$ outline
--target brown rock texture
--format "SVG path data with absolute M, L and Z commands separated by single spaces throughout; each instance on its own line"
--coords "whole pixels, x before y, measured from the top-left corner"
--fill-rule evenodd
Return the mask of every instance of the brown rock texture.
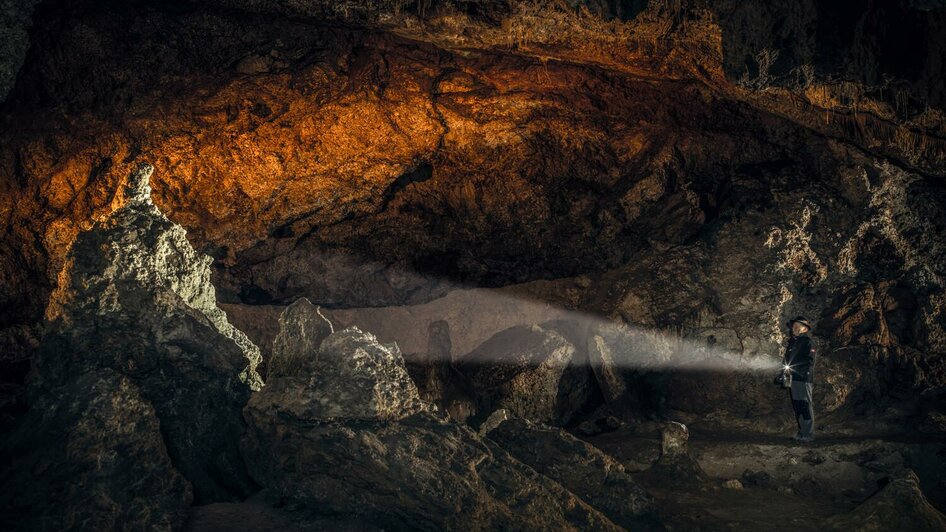
M 81 400 L 114 402 L 118 399 L 97 398 L 94 391 L 83 391 L 74 384 L 86 375 L 115 374 L 131 383 L 119 388 L 120 392 L 140 394 L 136 401 L 144 404 L 155 417 L 153 428 L 160 426 L 160 443 L 177 470 L 193 485 L 193 495 L 198 503 L 239 499 L 255 490 L 239 454 L 238 441 L 244 430 L 242 410 L 252 391 L 262 384 L 255 369 L 260 357 L 258 348 L 230 324 L 222 310 L 216 307 L 214 287 L 210 283 L 209 258 L 194 252 L 181 227 L 171 222 L 150 200 L 148 181 L 152 167 L 140 164 L 123 190 L 123 206 L 76 237 L 66 257 L 59 284 L 46 310 L 43 335 L 27 383 L 29 416 L 41 416 L 52 395 L 66 402 Z M 113 404 L 115 411 L 104 418 L 100 442 L 92 440 L 88 452 L 108 443 L 108 423 L 121 426 L 119 415 L 134 419 L 136 414 L 123 411 L 120 404 Z M 113 393 L 114 384 L 103 387 L 102 393 Z M 127 502 L 115 504 L 117 513 Z
M 430 302 L 461 284 L 497 287 L 542 281 L 554 284 L 535 291 L 546 300 L 667 335 L 723 344 L 748 358 L 778 359 L 785 315 L 802 313 L 816 320 L 815 335 L 825 342 L 822 385 L 815 391 L 819 410 L 845 416 L 912 400 L 918 390 L 946 385 L 942 229 L 944 158 L 941 73 L 943 10 L 901 2 L 889 7 L 840 7 L 812 0 L 787 8 L 764 2 L 656 2 L 633 9 L 619 3 L 438 2 L 428 10 L 401 2 L 192 1 L 146 8 L 48 1 L 34 11 L 30 50 L 0 113 L 0 212 L 5 236 L 0 245 L 0 321 L 11 382 L 21 381 L 34 346 L 28 331 L 39 321 L 75 234 L 113 210 L 121 183 L 137 159 L 146 158 L 159 169 L 153 183 L 155 203 L 184 228 L 196 249 L 214 256 L 214 283 L 229 303 L 285 305 L 303 296 L 324 307 L 364 308 Z M 703 405 L 715 405 L 715 422 L 777 431 L 786 402 L 751 373 L 721 381 L 685 371 L 631 371 L 626 386 L 656 400 L 628 399 L 647 414 L 704 416 Z
M 482 423 L 494 410 L 503 408 L 518 416 L 532 421 L 562 425 L 568 423 L 585 403 L 593 383 L 575 346 L 559 333 L 536 325 L 515 327 L 499 332 L 472 351 L 458 360 L 454 367 L 466 377 L 467 385 L 476 399 L 473 423 Z
M 253 395 L 244 412 L 249 427 L 241 445 L 253 478 L 270 491 L 275 502 L 309 515 L 344 515 L 387 528 L 425 530 L 465 528 L 470 530 L 551 528 L 565 530 L 619 530 L 613 522 L 561 486 L 511 457 L 505 450 L 466 427 L 430 413 L 430 406 L 421 402 L 401 360 L 369 334 L 352 327 L 334 333 L 324 340 L 317 359 L 295 376 L 274 376 L 261 391 Z
M 48 531 L 72 529 L 97 530 L 127 530 L 134 529 L 173 530 L 181 528 L 193 498 L 192 486 L 174 466 L 168 454 L 155 410 L 131 379 L 108 370 L 86 373 L 45 395 L 33 405 L 33 411 L 4 436 L 0 449 L 4 464 L 0 470 L 0 504 L 5 530 Z
M 890 479 L 884 487 L 856 508 L 847 514 L 830 519 L 826 525 L 828 530 L 849 530 L 854 529 L 868 531 L 888 530 L 892 527 L 901 527 L 919 531 L 938 531 L 946 529 L 946 517 L 929 503 L 920 488 L 918 478 L 913 471 L 907 470 Z
M 301 298 L 281 312 L 279 319 L 279 332 L 273 340 L 273 353 L 268 363 L 267 378 L 297 374 L 316 358 L 323 340 L 334 332 L 333 324 L 321 314 L 318 307 L 314 306 L 305 298 Z
M 559 428 L 537 425 L 525 420 L 513 418 L 503 421 L 487 432 L 486 436 L 500 445 L 517 459 L 556 481 L 598 509 L 616 523 L 629 530 L 646 529 L 657 525 L 656 519 L 649 515 L 653 510 L 653 502 L 649 495 L 634 482 L 621 463 L 589 444 L 581 441 Z

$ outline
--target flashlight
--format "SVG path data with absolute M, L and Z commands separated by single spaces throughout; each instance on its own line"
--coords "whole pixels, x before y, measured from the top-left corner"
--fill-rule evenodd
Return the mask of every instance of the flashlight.
M 791 366 L 787 364 L 783 366 L 783 370 L 782 375 L 783 373 L 782 386 L 785 388 L 790 388 L 791 386 L 792 379 Z

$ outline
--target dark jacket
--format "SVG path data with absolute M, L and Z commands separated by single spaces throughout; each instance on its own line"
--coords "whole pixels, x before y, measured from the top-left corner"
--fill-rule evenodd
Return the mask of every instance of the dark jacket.
M 790 339 L 784 357 L 785 363 L 791 367 L 793 381 L 804 382 L 812 382 L 812 375 L 816 355 L 814 341 L 805 333 Z

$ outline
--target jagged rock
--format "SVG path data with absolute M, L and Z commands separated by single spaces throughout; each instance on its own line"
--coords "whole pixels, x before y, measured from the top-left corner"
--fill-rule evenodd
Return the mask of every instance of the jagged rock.
M 423 373 L 419 383 L 421 397 L 426 401 L 434 404 L 446 412 L 455 422 L 466 422 L 473 411 L 473 400 L 470 393 L 467 389 L 462 375 L 452 366 L 452 344 L 448 322 L 444 320 L 437 320 L 430 323 L 428 327 L 428 337 L 426 359 L 422 369 Z
M 105 220 L 97 223 L 88 231 L 79 235 L 68 255 L 56 289 L 51 296 L 46 311 L 47 321 L 60 321 L 68 327 L 74 319 L 89 315 L 117 314 L 123 311 L 123 306 L 135 304 L 134 298 L 123 297 L 122 290 L 142 290 L 173 293 L 188 307 L 202 315 L 217 332 L 237 344 L 247 361 L 239 377 L 252 389 L 259 389 L 261 380 L 255 369 L 261 358 L 259 349 L 240 331 L 227 321 L 226 314 L 217 306 L 214 286 L 210 282 L 211 257 L 197 253 L 190 244 L 182 227 L 172 222 L 151 202 L 149 180 L 154 167 L 143 163 L 131 175 L 124 191 L 126 203 Z
M 600 335 L 592 335 L 588 341 L 589 362 L 605 400 L 610 404 L 618 403 L 626 394 L 627 388 L 610 348 L 605 339 Z
M 826 529 L 833 530 L 881 531 L 895 529 L 915 531 L 939 531 L 946 530 L 946 517 L 929 503 L 920 488 L 918 479 L 914 471 L 909 470 L 891 480 L 880 490 L 849 513 L 829 519 L 826 523 Z
M 318 357 L 305 367 L 312 374 L 271 379 L 263 390 L 253 396 L 244 411 L 249 427 L 242 444 L 252 476 L 282 503 L 307 512 L 351 515 L 387 528 L 429 530 L 452 529 L 616 529 L 609 520 L 551 480 L 516 461 L 494 443 L 480 438 L 470 429 L 434 415 L 419 399 L 398 352 L 381 345 L 372 335 L 353 327 L 334 333 L 323 341 Z
M 140 389 L 142 397 L 154 407 L 173 464 L 193 483 L 196 501 L 205 502 L 243 497 L 254 489 L 239 455 L 238 441 L 245 428 L 241 413 L 252 388 L 258 388 L 261 380 L 255 370 L 260 351 L 240 332 L 227 322 L 225 314 L 214 305 L 214 288 L 210 283 L 209 257 L 197 254 L 186 240 L 184 230 L 161 213 L 150 201 L 148 180 L 153 168 L 144 164 L 131 176 L 125 195 L 126 205 L 76 238 L 47 309 L 47 325 L 29 383 L 29 394 L 33 401 L 56 388 L 67 385 L 81 375 L 109 369 L 129 378 Z
M 394 423 L 356 421 L 317 423 L 305 418 L 281 417 L 278 408 L 272 412 L 257 411 L 252 403 L 246 410 L 251 429 L 244 441 L 254 478 L 278 495 L 280 503 L 308 512 L 352 515 L 387 528 L 399 530 L 485 530 L 494 529 L 617 530 L 612 522 L 554 482 L 516 461 L 497 444 L 481 439 L 470 429 L 422 412 Z
M 496 428 L 505 421 L 512 419 L 512 417 L 507 409 L 498 409 L 491 414 L 480 426 L 478 432 L 480 436 L 486 436 L 491 431 Z
M 456 368 L 466 376 L 469 387 L 475 396 L 476 412 L 472 419 L 476 423 L 481 423 L 490 413 L 499 408 L 505 408 L 517 416 L 534 421 L 558 425 L 566 424 L 583 405 L 570 400 L 576 393 L 571 387 L 574 381 L 564 378 L 574 361 L 576 348 L 559 333 L 534 325 L 512 327 L 496 334 L 457 362 Z
M 277 409 L 302 419 L 314 419 L 325 421 L 338 419 L 379 420 L 397 420 L 428 408 L 421 400 L 416 387 L 405 369 L 403 357 L 395 344 L 383 345 L 372 335 L 353 326 L 326 336 L 316 354 L 299 361 L 291 375 L 270 378 L 264 390 L 251 398 L 249 408 L 253 411 L 272 411 Z
M 652 478 L 658 478 L 670 485 L 681 487 L 701 487 L 710 479 L 698 462 L 689 455 L 687 444 L 689 432 L 684 424 L 677 422 L 668 422 L 661 429 L 661 444 L 659 457 L 652 467 L 645 474 Z
M 589 324 L 594 322 L 584 317 L 577 317 L 572 315 L 565 318 L 549 320 L 539 324 L 543 329 L 557 332 L 575 347 L 575 351 L 570 362 L 566 367 L 559 382 L 559 392 L 558 403 L 562 409 L 562 413 L 559 425 L 570 425 L 583 415 L 587 406 L 596 402 L 600 402 L 601 392 L 592 367 L 589 363 L 588 342 L 588 334 Z
M 544 475 L 554 480 L 621 526 L 636 530 L 642 526 L 654 524 L 651 514 L 654 510 L 653 499 L 634 482 L 621 463 L 589 444 L 583 442 L 561 429 L 537 425 L 522 419 L 511 419 L 499 424 L 487 433 L 487 437 L 500 445 L 514 457 Z
M 274 340 L 272 356 L 270 360 L 267 374 L 268 378 L 297 375 L 306 364 L 306 360 L 315 358 L 323 340 L 334 332 L 333 324 L 324 317 L 317 306 L 313 305 L 305 298 L 301 298 L 285 308 L 279 317 L 279 333 Z
M 0 509 L 6 530 L 168 530 L 181 528 L 193 497 L 191 485 L 171 464 L 154 410 L 130 379 L 108 369 L 79 375 L 75 380 L 44 395 L 4 439 L 0 451 Z
M 689 432 L 684 424 L 677 422 L 669 422 L 663 428 L 661 432 L 661 459 L 669 459 L 687 455 L 687 441 L 689 437 Z

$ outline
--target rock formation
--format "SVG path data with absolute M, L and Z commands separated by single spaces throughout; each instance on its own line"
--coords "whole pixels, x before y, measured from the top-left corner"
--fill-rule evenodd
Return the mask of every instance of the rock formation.
M 382 420 L 395 421 L 426 409 L 427 405 L 421 401 L 416 386 L 407 374 L 401 354 L 396 345 L 381 345 L 373 335 L 352 327 L 328 335 L 321 343 L 319 350 L 300 360 L 291 373 L 281 373 L 271 376 L 264 391 L 252 397 L 250 412 L 285 412 L 301 419 L 335 420 Z M 302 335 L 289 339 L 307 344 L 308 338 Z M 296 347 L 285 347 L 297 352 L 302 350 Z M 283 326 L 293 327 L 287 320 Z
M 919 480 L 913 471 L 907 470 L 890 479 L 884 487 L 849 513 L 830 519 L 825 528 L 831 530 L 847 530 L 878 531 L 896 529 L 923 531 L 939 531 L 946 530 L 946 516 L 928 503 L 919 486 Z
M 576 354 L 576 348 L 562 335 L 553 330 L 534 325 L 530 327 L 517 326 L 498 333 L 456 362 L 457 369 L 466 376 L 469 388 L 476 396 L 474 423 L 480 423 L 497 408 L 505 408 L 517 416 L 534 421 L 559 425 L 567 424 L 583 406 L 593 384 L 587 379 L 573 379 L 573 374 L 583 372 L 583 366 Z
M 251 393 L 262 384 L 255 370 L 260 351 L 227 321 L 224 313 L 215 306 L 214 289 L 210 282 L 209 258 L 196 253 L 186 239 L 184 230 L 170 221 L 151 203 L 149 183 L 151 165 L 141 165 L 129 178 L 116 211 L 76 237 L 47 310 L 47 322 L 28 383 L 29 409 L 7 453 L 9 468 L 4 474 L 4 492 L 25 494 L 7 502 L 29 522 L 51 527 L 114 528 L 179 528 L 191 500 L 201 503 L 242 498 L 256 488 L 246 473 L 237 443 L 244 430 L 242 410 Z M 38 515 L 49 511 L 43 500 L 58 508 L 46 525 Z M 27 473 L 31 463 L 39 469 Z
M 421 374 L 417 380 L 421 396 L 425 401 L 435 404 L 457 422 L 466 422 L 473 413 L 474 406 L 473 395 L 468 389 L 462 375 L 455 369 L 453 361 L 452 344 L 448 322 L 444 320 L 435 320 L 428 327 L 428 339 L 426 352 L 421 364 Z
M 55 521 L 175 526 L 187 501 L 236 505 L 264 482 L 264 493 L 311 511 L 349 512 L 340 499 L 318 491 L 320 481 L 376 517 L 397 503 L 402 482 L 412 487 L 403 515 L 387 516 L 387 528 L 463 526 L 449 510 L 459 506 L 474 526 L 577 527 L 606 522 L 576 495 L 454 419 L 488 431 L 487 416 L 502 408 L 524 420 L 558 426 L 630 454 L 623 462 L 670 513 L 707 516 L 687 505 L 734 502 L 751 518 L 767 488 L 760 467 L 724 451 L 744 448 L 726 438 L 741 436 L 766 448 L 766 472 L 790 505 L 818 497 L 807 525 L 847 511 L 870 494 L 887 466 L 875 458 L 846 458 L 835 438 L 897 439 L 933 507 L 946 508 L 946 486 L 930 479 L 939 473 L 946 422 L 946 4 L 930 0 L 868 2 L 733 0 L 186 0 L 182 1 L 0 0 L 0 385 L 1 448 L 11 463 L 50 463 L 24 498 L 3 498 L 3 508 L 37 526 L 34 501 L 57 500 L 60 471 L 83 479 L 89 490 L 60 505 Z M 779 439 L 795 431 L 790 400 L 770 383 L 786 341 L 785 318 L 807 315 L 819 354 L 813 400 L 820 439 L 811 449 Z M 108 441 L 85 443 L 74 464 L 61 463 L 69 439 L 50 436 L 48 426 L 112 428 L 133 417 L 141 421 L 116 441 L 151 457 L 104 464 L 114 478 L 141 477 L 162 494 L 138 483 L 121 495 L 113 482 L 90 473 L 88 456 L 112 456 Z M 669 419 L 725 440 L 710 454 L 665 453 L 655 466 L 656 436 Z M 465 503 L 425 495 L 426 475 L 443 479 Z M 827 467 L 809 469 L 805 461 L 837 462 L 846 484 L 825 483 Z M 21 484 L 29 471 L 3 463 L 3 486 Z M 153 203 L 142 159 L 155 163 Z M 99 406 L 110 397 L 127 401 L 131 411 Z M 503 500 L 531 496 L 520 513 Z M 131 511 L 139 494 L 151 501 L 145 512 Z M 351 472 L 352 486 L 339 476 L 343 463 Z M 216 300 L 248 335 L 233 328 Z M 743 490 L 718 489 L 738 478 Z
M 577 439 L 561 429 L 537 425 L 525 420 L 513 418 L 505 421 L 500 421 L 486 433 L 487 437 L 497 443 L 514 457 L 542 474 L 551 478 L 590 504 L 619 525 L 630 530 L 637 530 L 656 525 L 656 520 L 649 514 L 654 511 L 652 498 L 636 484 L 618 461 L 590 445 Z
M 272 354 L 268 364 L 267 378 L 304 374 L 312 367 L 307 365 L 315 360 L 322 341 L 334 331 L 331 322 L 323 316 L 317 307 L 313 305 L 305 298 L 301 298 L 284 309 L 279 318 L 279 333 L 274 340 Z
M 274 500 L 307 514 L 345 514 L 386 528 L 427 530 L 462 528 L 476 530 L 502 528 L 617 529 L 612 522 L 555 482 L 515 460 L 499 446 L 481 438 L 471 430 L 430 412 L 430 407 L 420 401 L 415 385 L 410 381 L 396 347 L 381 345 L 372 335 L 351 327 L 334 333 L 323 340 L 320 350 L 294 376 L 275 376 L 250 401 L 245 410 L 248 428 L 242 447 L 254 479 L 271 492 Z
M 689 431 L 684 424 L 677 422 L 669 422 L 662 425 L 661 434 L 660 454 L 657 460 L 647 472 L 648 476 L 653 479 L 660 479 L 666 483 L 688 488 L 700 488 L 708 481 L 708 477 L 698 462 L 691 457 L 688 448 Z
M 0 510 L 6 530 L 41 531 L 73 530 L 172 530 L 181 528 L 193 498 L 192 486 L 177 470 L 169 456 L 155 410 L 130 378 L 108 369 L 76 375 L 72 381 L 41 396 L 32 406 L 32 411 L 4 439 L 0 447 Z
M 668 335 L 711 342 L 752 360 L 778 357 L 785 315 L 802 313 L 817 321 L 816 335 L 827 343 L 824 390 L 817 408 L 844 416 L 911 400 L 908 389 L 943 385 L 942 186 L 944 163 L 942 104 L 942 8 L 915 2 L 838 7 L 830 1 L 806 0 L 795 10 L 760 2 L 598 2 L 435 2 L 353 2 L 197 1 L 137 11 L 132 5 L 112 9 L 84 0 L 74 9 L 59 9 L 61 0 L 39 4 L 28 56 L 0 113 L 0 210 L 6 237 L 0 244 L 0 337 L 10 345 L 2 361 L 16 385 L 34 348 L 28 330 L 39 322 L 73 237 L 111 209 L 111 193 L 140 155 L 162 165 L 156 202 L 185 228 L 198 249 L 211 255 L 219 295 L 233 305 L 288 304 L 303 296 L 324 307 L 380 307 L 430 302 L 460 284 L 499 288 L 529 283 L 517 293 Z M 776 432 L 782 402 L 761 380 L 745 374 L 724 383 L 685 372 L 631 375 L 629 390 L 653 389 L 665 401 L 632 407 L 630 414 L 705 417 L 705 404 L 720 411 L 714 422 Z M 902 52 L 916 62 L 897 61 L 883 49 Z M 867 32 L 887 23 L 901 33 Z M 17 28 L 28 9 L 16 9 Z

